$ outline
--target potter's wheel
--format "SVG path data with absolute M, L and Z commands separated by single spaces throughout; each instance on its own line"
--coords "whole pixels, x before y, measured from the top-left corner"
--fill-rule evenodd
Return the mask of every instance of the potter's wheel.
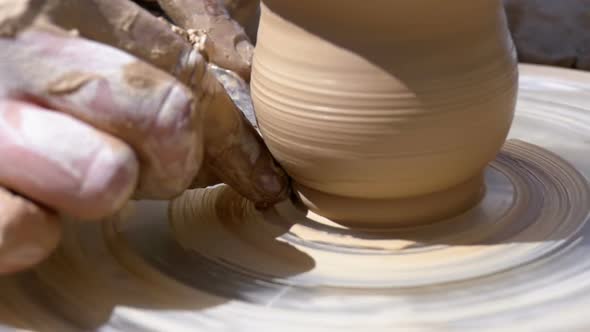
M 113 331 L 389 331 L 393 329 L 425 331 L 465 330 L 566 331 L 590 329 L 590 318 L 584 308 L 590 304 L 590 187 L 586 179 L 590 178 L 590 74 L 535 66 L 522 66 L 519 101 L 510 140 L 486 173 L 487 194 L 479 205 L 462 215 L 430 225 L 414 228 L 352 232 L 285 203 L 261 214 L 226 187 L 190 191 L 173 203 L 169 219 L 167 202 L 137 202 L 103 224 L 67 223 L 66 238 L 60 250 L 34 272 L 0 279 L 0 327 L 49 331 L 90 330 Z

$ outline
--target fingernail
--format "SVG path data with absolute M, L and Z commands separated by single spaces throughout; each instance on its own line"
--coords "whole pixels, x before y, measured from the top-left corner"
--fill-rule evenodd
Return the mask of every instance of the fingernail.
M 287 194 L 289 185 L 289 181 L 287 176 L 282 169 L 277 166 L 271 161 L 269 165 L 268 161 L 259 163 L 257 168 L 258 172 L 254 172 L 256 187 L 263 191 L 262 194 L 261 201 L 257 202 L 259 204 L 271 205 L 287 198 Z
M 282 186 L 280 181 L 276 175 L 271 173 L 267 173 L 269 174 L 264 174 L 259 176 L 257 180 L 258 181 L 258 185 L 262 188 L 267 192 L 273 194 L 279 194 L 282 190 Z

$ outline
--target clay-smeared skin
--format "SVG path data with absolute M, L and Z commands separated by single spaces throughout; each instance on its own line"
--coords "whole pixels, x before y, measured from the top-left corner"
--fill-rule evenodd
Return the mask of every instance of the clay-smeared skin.
M 197 29 L 205 32 L 209 41 L 204 44 L 204 51 L 212 62 L 226 68 L 230 68 L 248 80 L 250 76 L 253 47 L 242 27 L 230 17 L 221 0 L 158 0 L 159 4 L 175 22 L 185 29 Z
M 209 64 L 195 47 L 169 25 L 130 1 L 104 0 L 78 1 L 74 0 L 18 1 L 27 6 L 9 11 L 4 9 L 14 7 L 13 1 L 0 1 L 0 33 L 3 37 L 0 42 L 5 53 L 0 81 L 9 94 L 25 94 L 48 106 L 69 114 L 123 140 L 133 147 L 139 158 L 141 173 L 136 197 L 151 198 L 172 198 L 192 184 L 209 184 L 221 180 L 231 184 L 243 195 L 261 205 L 270 205 L 286 197 L 288 181 L 283 172 L 277 168 L 258 135 L 218 81 L 212 65 L 219 59 L 230 70 L 245 67 L 227 48 L 220 58 L 209 53 Z M 196 6 L 205 3 L 200 1 L 170 1 L 171 10 L 184 3 Z M 223 49 L 221 40 L 209 38 L 210 44 Z M 232 31 L 225 30 L 227 36 L 241 35 L 242 28 Z M 250 176 L 262 175 L 259 179 L 251 180 Z M 227 18 L 228 22 L 218 25 L 236 24 Z M 203 163 L 203 151 L 208 159 Z M 218 27 L 217 22 L 212 22 L 212 27 Z M 208 123 L 201 127 L 202 120 Z
M 182 71 L 191 69 L 191 63 L 182 63 L 190 60 L 186 43 L 155 16 L 128 1 L 118 1 L 88 0 L 84 1 L 70 0 L 49 0 L 48 4 L 54 8 L 49 14 L 60 26 L 79 30 L 83 36 L 94 40 L 113 45 L 125 50 L 158 66 L 167 68 L 176 65 L 177 77 L 188 74 Z M 221 4 L 215 5 L 219 1 L 203 0 L 161 0 L 160 4 L 175 19 L 174 23 L 186 29 L 199 29 L 207 33 L 208 41 L 205 50 L 210 61 L 226 68 L 237 72 L 245 78 L 249 78 L 250 72 L 252 47 L 242 28 L 230 19 Z M 205 10 L 207 2 L 219 9 L 217 11 Z M 234 41 L 245 41 L 241 52 Z M 217 15 L 220 11 L 225 15 Z
M 131 198 L 170 199 L 192 186 L 225 182 L 260 207 L 268 206 L 287 198 L 289 183 L 287 176 L 276 164 L 257 132 L 240 110 L 253 115 L 252 106 L 233 96 L 250 95 L 245 81 L 214 64 L 220 58 L 227 69 L 243 68 L 230 49 L 221 47 L 227 53 L 203 56 L 197 42 L 188 39 L 182 29 L 157 18 L 131 1 L 109 0 L 0 0 L 0 154 L 3 164 L 0 171 L 0 275 L 28 268 L 38 263 L 53 250 L 59 239 L 58 215 L 85 220 L 101 219 L 116 212 Z M 237 28 L 224 30 L 224 38 L 243 34 L 243 30 L 228 18 L 223 22 Z M 220 39 L 209 38 L 209 45 L 219 46 Z M 202 4 L 205 0 L 190 2 L 195 5 Z
M 261 131 L 272 153 L 297 183 L 307 187 L 308 207 L 343 222 L 364 222 L 349 219 L 350 211 L 364 209 L 361 199 L 382 200 L 385 206 L 388 200 L 403 199 L 440 192 L 478 176 L 499 150 L 510 127 L 514 111 L 517 83 L 516 55 L 508 31 L 501 1 L 455 1 L 451 4 L 433 0 L 416 2 L 376 1 L 370 6 L 360 6 L 354 1 L 312 1 L 264 0 L 252 75 L 252 94 Z M 443 214 L 464 209 L 473 204 L 476 198 L 447 203 L 443 209 L 432 200 L 432 205 L 423 207 Z M 390 221 L 391 215 L 373 205 L 371 222 Z M 322 210 L 322 205 L 333 206 L 335 210 Z M 438 218 L 423 211 L 428 220 Z M 310 198 L 313 191 L 318 191 L 317 198 Z M 470 188 L 471 192 L 480 194 L 478 188 Z

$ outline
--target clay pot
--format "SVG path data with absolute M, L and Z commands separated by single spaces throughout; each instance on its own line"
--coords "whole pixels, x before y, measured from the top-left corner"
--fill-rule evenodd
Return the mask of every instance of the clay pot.
M 476 203 L 483 194 L 482 172 L 500 149 L 508 133 L 514 113 L 518 79 L 516 55 L 509 33 L 501 1 L 439 0 L 404 1 L 374 0 L 365 6 L 351 0 L 264 0 L 252 72 L 252 96 L 261 131 L 272 153 L 294 180 L 297 192 L 309 209 L 335 221 L 352 226 L 406 225 L 432 221 L 464 211 Z

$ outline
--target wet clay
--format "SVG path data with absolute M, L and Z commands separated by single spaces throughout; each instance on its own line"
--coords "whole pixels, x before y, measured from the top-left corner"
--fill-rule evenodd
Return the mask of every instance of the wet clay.
M 313 213 L 307 213 L 288 202 L 281 203 L 267 211 L 257 211 L 252 204 L 226 185 L 209 188 L 190 190 L 171 202 L 169 212 L 172 233 L 182 247 L 219 261 L 233 265 L 263 280 L 269 277 L 287 278 L 299 286 L 305 281 L 360 288 L 364 281 L 373 287 L 397 285 L 417 286 L 431 278 L 439 282 L 457 281 L 467 275 L 479 276 L 533 261 L 562 238 L 566 238 L 587 222 L 590 206 L 584 202 L 590 199 L 590 188 L 581 174 L 566 161 L 547 150 L 519 140 L 509 140 L 497 157 L 485 171 L 485 181 L 488 186 L 488 193 L 477 206 L 460 215 L 443 218 L 437 223 L 422 226 L 369 229 L 356 228 L 348 229 Z
M 268 0 L 263 3 L 258 42 L 253 62 L 252 95 L 261 132 L 273 155 L 292 177 L 304 203 L 313 211 L 345 224 L 407 224 L 430 221 L 468 209 L 482 196 L 481 172 L 501 148 L 510 127 L 514 111 L 518 76 L 514 49 L 507 27 L 501 1 L 457 1 L 450 4 L 437 1 L 405 2 L 379 1 L 371 7 L 356 6 L 353 1 L 327 2 Z
M 508 141 L 484 172 L 485 196 L 467 212 L 426 225 L 372 229 L 348 229 L 284 201 L 263 212 L 226 185 L 188 191 L 173 201 L 136 201 L 118 215 L 96 224 L 64 219 L 64 238 L 58 251 L 32 272 L 0 278 L 0 325 L 12 329 L 32 331 L 171 331 L 200 330 L 220 332 L 234 330 L 237 325 L 244 331 L 327 332 L 390 331 L 394 330 L 472 332 L 475 325 L 482 332 L 511 331 L 587 331 L 590 321 L 584 310 L 590 303 L 590 188 L 586 180 L 590 177 L 590 74 L 551 68 L 521 65 L 519 102 Z
M 202 33 L 210 41 L 203 44 L 203 51 L 211 62 L 223 67 L 234 71 L 247 80 L 249 80 L 250 74 L 253 48 L 243 28 L 231 18 L 222 1 L 214 0 L 157 0 L 160 5 L 172 19 L 176 23 L 186 30 Z
M 240 111 L 244 103 L 232 100 L 247 84 L 243 79 L 216 65 L 216 57 L 209 55 L 209 63 L 191 43 L 165 23 L 131 2 L 114 0 L 96 1 L 55 0 L 41 3 L 43 9 L 32 26 L 13 39 L 0 39 L 7 58 L 2 62 L 6 67 L 3 88 L 26 93 L 48 107 L 65 112 L 97 128 L 123 140 L 134 148 L 142 165 L 136 198 L 170 199 L 194 184 L 200 185 L 222 182 L 229 184 L 245 196 L 261 205 L 270 205 L 287 197 L 288 178 L 276 164 L 258 134 Z M 167 1 L 171 10 L 185 4 L 203 6 L 203 1 Z M 0 6 L 0 20 L 6 17 L 22 17 L 16 10 L 5 12 L 6 6 Z M 217 41 L 205 31 L 203 35 L 215 46 Z M 208 16 L 212 28 L 219 22 Z M 204 15 L 220 14 L 213 11 L 205 11 Z M 186 24 L 198 22 L 185 17 Z M 232 62 L 223 56 L 229 69 Z M 227 24 L 237 25 L 226 16 Z M 90 61 L 91 55 L 102 61 Z M 122 49 L 116 51 L 107 44 Z M 30 5 L 22 10 L 35 8 Z

